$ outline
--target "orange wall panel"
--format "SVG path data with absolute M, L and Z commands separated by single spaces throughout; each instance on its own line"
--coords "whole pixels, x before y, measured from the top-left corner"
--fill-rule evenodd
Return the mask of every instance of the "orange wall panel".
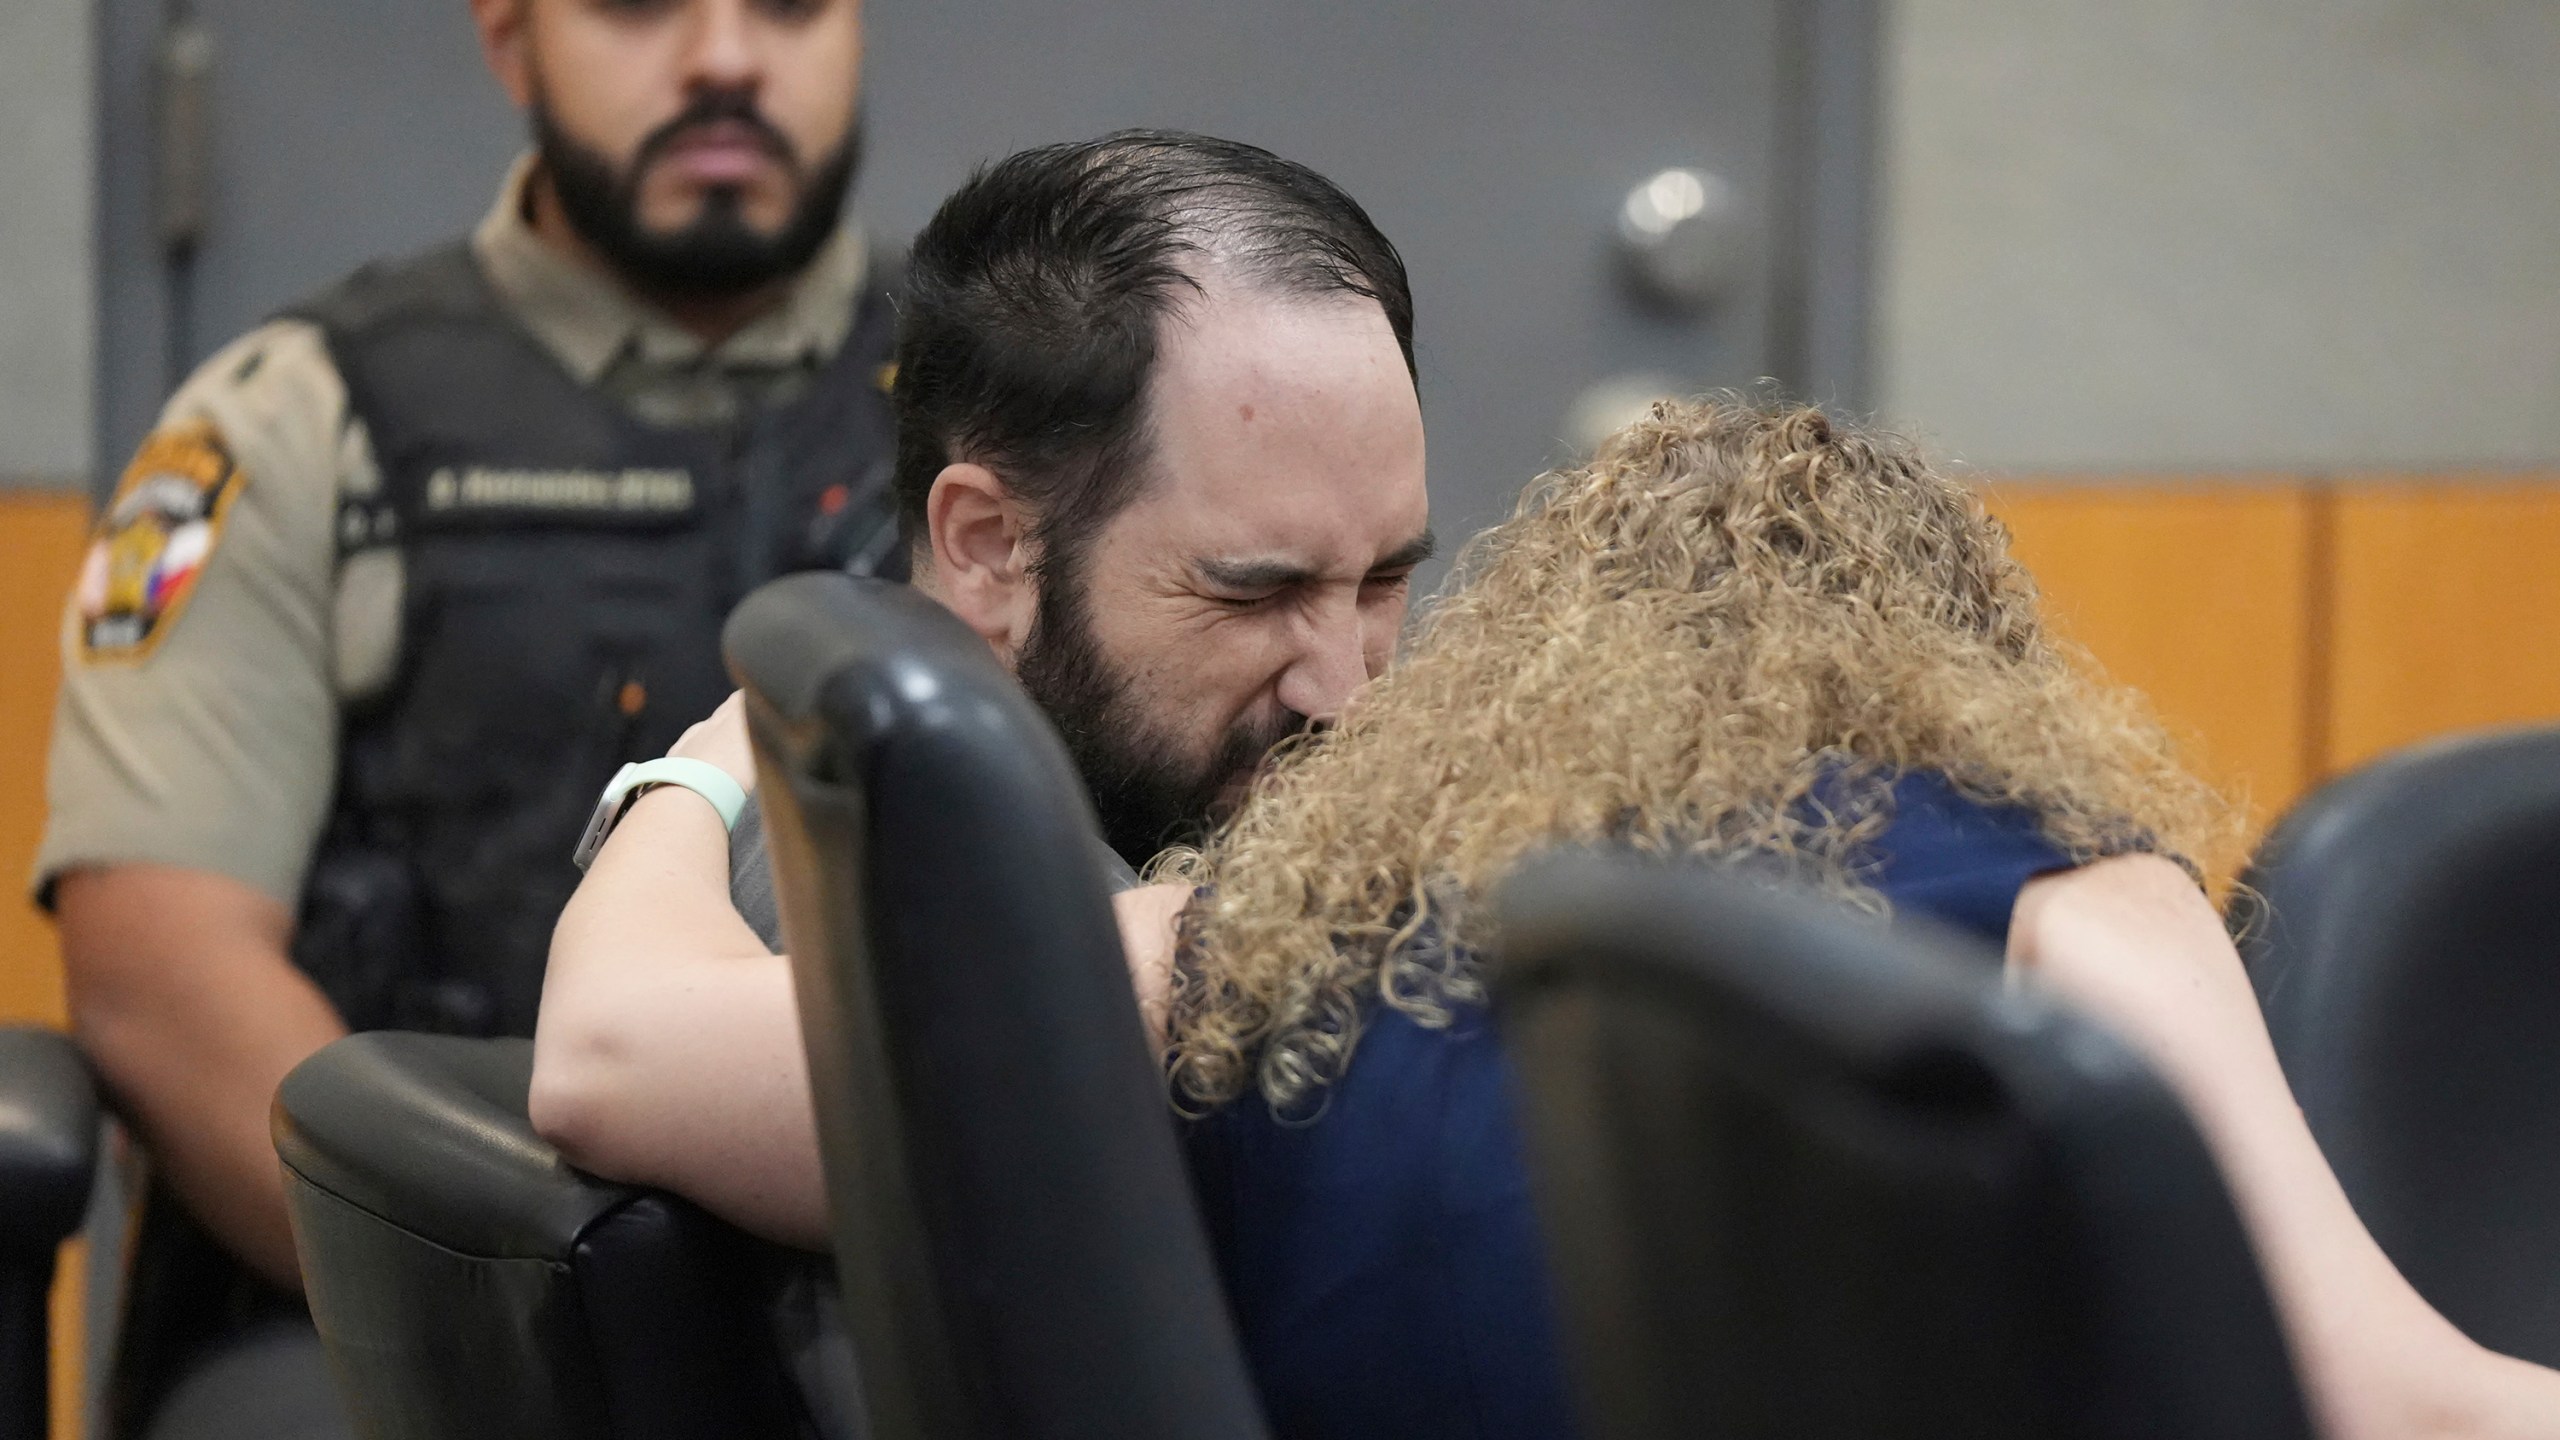
M 87 1240 L 76 1236 L 59 1248 L 55 1278 L 50 1297 L 52 1325 L 49 1383 L 51 1440 L 81 1440 L 83 1431 L 85 1286 L 88 1251 Z
M 0 490 L 0 1021 L 64 1022 L 64 1000 L 59 957 L 51 925 L 29 901 L 24 889 L 44 822 L 44 767 L 58 674 L 58 616 L 79 560 L 88 521 L 87 499 L 76 493 Z M 51 1298 L 54 1332 L 51 1360 L 52 1432 L 56 1440 L 75 1440 L 81 1429 L 84 1244 L 76 1239 L 64 1246 Z
M 2560 476 L 2364 481 L 2339 488 L 2335 511 L 2332 713 L 2326 759 L 2332 770 L 2350 767 L 2395 747 L 2448 731 L 2560 718 Z
M 2310 623 L 2314 500 L 2304 485 L 2287 477 L 2239 478 L 2226 482 L 2111 480 L 2104 482 L 2007 481 L 1987 487 L 1992 509 L 2013 529 L 2015 552 L 2039 580 L 2052 621 L 2095 655 L 2111 678 L 2146 691 L 2166 721 L 2188 741 L 2197 767 L 2247 804 L 2262 825 L 2307 784 L 2316 636 Z
M 62 1023 L 64 998 L 53 928 L 27 898 L 25 887 L 44 823 L 44 766 L 58 676 L 58 617 L 79 561 L 88 522 L 87 498 L 76 492 L 0 491 L 0 1020 L 35 1020 Z

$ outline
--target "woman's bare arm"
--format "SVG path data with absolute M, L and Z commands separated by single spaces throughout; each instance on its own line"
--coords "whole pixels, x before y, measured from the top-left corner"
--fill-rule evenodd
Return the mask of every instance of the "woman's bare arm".
M 713 805 L 688 790 L 662 786 L 636 800 L 597 857 L 556 928 L 536 1031 L 531 1121 L 574 1165 L 602 1176 L 677 1192 L 751 1231 L 805 1247 L 825 1244 L 826 1214 L 805 1060 L 788 961 L 768 951 L 731 904 L 727 836 Z M 752 787 L 753 766 L 736 697 L 688 731 L 670 753 L 710 761 Z
M 613 1179 L 674 1191 L 753 1233 L 814 1249 L 827 1245 L 827 1211 L 805 1055 L 788 959 L 767 951 L 729 899 L 728 839 L 712 805 L 687 791 L 669 787 L 651 791 L 634 804 L 597 857 L 555 932 L 537 1029 L 531 1112 L 534 1126 L 579 1168 Z M 1172 949 L 1172 921 L 1188 894 L 1178 886 L 1156 886 L 1119 895 L 1116 908 L 1141 1004 L 1157 1034 Z M 670 753 L 711 761 L 751 788 L 754 768 L 738 699 L 687 732 Z
M 2441 1436 L 2560 1436 L 2560 1374 L 2491 1354 L 2464 1337 L 2408 1285 L 2356 1216 L 2291 1096 L 2242 964 L 2211 905 L 2183 871 L 2157 857 L 2129 856 L 2033 881 L 2020 895 L 2011 930 L 2010 963 L 2109 1025 L 2142 1051 L 2185 1100 L 2230 1183 L 2265 1268 L 2324 1431 L 2345 1440 Z

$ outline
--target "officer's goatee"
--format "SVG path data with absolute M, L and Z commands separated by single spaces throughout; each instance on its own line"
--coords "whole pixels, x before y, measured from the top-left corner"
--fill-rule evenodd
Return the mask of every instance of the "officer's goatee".
M 862 131 L 858 115 L 840 144 L 813 166 L 804 164 L 789 140 L 760 113 L 751 95 L 737 91 L 708 91 L 643 140 L 627 169 L 618 171 L 608 157 L 565 132 L 541 94 L 529 106 L 537 150 L 566 220 L 630 285 L 644 293 L 684 297 L 723 296 L 753 291 L 804 269 L 833 234 L 859 163 Z M 762 233 L 746 222 L 736 190 L 711 189 L 693 221 L 675 230 L 650 230 L 639 221 L 640 182 L 650 166 L 691 130 L 721 121 L 748 127 L 798 184 L 793 210 L 777 230 Z

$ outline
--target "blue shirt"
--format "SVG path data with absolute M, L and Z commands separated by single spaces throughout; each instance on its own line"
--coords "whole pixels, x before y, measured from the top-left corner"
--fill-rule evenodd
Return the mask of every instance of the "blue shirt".
M 1446 1029 L 1426 1028 L 1399 1010 L 1373 1005 L 1351 1063 L 1311 1121 L 1280 1122 L 1252 1095 L 1185 1127 L 1195 1185 L 1266 1411 L 1282 1440 L 1396 1436 L 1424 1440 L 1549 1440 L 1574 1433 L 1554 1309 L 1514 1111 L 1509 1066 L 1481 1007 L 1463 1007 Z M 2024 809 L 1978 805 L 1932 773 L 1911 773 L 1895 782 L 1893 819 L 1856 863 L 1857 873 L 1903 915 L 1924 914 L 2002 945 L 2015 898 L 2029 878 L 2072 865 Z

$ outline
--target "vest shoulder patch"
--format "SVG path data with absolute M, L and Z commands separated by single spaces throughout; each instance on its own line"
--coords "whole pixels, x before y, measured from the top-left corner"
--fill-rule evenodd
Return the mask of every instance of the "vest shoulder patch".
M 219 541 L 231 511 L 247 482 L 212 423 L 200 420 L 162 428 L 145 440 L 122 478 L 86 554 L 75 592 L 82 659 L 89 661 L 138 661 L 146 658 L 180 619 Z

